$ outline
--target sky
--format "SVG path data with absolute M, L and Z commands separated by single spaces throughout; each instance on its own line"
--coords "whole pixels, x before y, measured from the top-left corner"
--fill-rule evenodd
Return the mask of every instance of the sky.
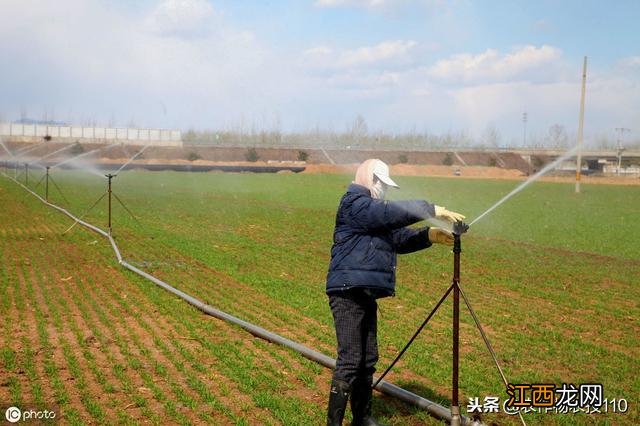
M 251 1 L 215 0 L 1 0 L 0 29 L 0 120 L 14 120 L 22 117 L 55 119 L 66 123 L 210 130 L 347 131 L 360 115 L 371 132 L 402 133 L 407 132 L 464 133 L 476 141 L 496 132 L 504 144 L 519 144 L 527 131 L 529 138 L 544 138 L 553 125 L 563 126 L 569 136 L 577 133 L 583 60 L 588 55 L 584 138 L 615 137 L 614 128 L 628 128 L 626 139 L 640 140 L 640 1 L 545 1 L 347 0 Z

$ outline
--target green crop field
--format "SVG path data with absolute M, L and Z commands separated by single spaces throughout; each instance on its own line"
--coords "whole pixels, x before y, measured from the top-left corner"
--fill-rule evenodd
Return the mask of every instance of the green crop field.
M 238 328 L 206 316 L 155 285 L 119 267 L 107 240 L 79 226 L 64 234 L 72 220 L 46 206 L 6 177 L 0 177 L 0 252 L 1 256 L 0 403 L 55 407 L 66 423 L 285 424 L 323 424 L 330 372 L 291 351 L 259 339 Z M 582 194 L 575 194 L 572 184 L 535 182 L 477 223 L 463 237 L 461 283 L 482 323 L 509 381 L 514 384 L 602 384 L 606 400 L 627 400 L 627 413 L 577 414 L 525 414 L 527 424 L 640 424 L 638 405 L 640 356 L 640 186 L 584 185 Z M 125 260 L 213 306 L 335 357 L 333 324 L 324 289 L 336 207 L 352 177 L 347 175 L 185 173 L 128 171 L 113 179 L 113 191 L 137 217 L 136 221 L 114 200 L 113 232 Z M 436 245 L 428 250 L 399 257 L 396 296 L 379 301 L 380 371 L 387 367 L 450 284 L 453 258 L 450 249 Z M 448 407 L 451 382 L 451 303 L 448 299 L 387 379 L 394 383 Z M 517 182 L 453 178 L 397 177 L 402 189 L 390 192 L 391 199 L 422 198 L 461 212 L 471 221 L 516 186 Z M 464 410 L 469 397 L 506 399 L 505 388 L 469 313 L 461 307 L 461 404 Z M 53 176 L 66 199 L 51 185 L 50 199 L 80 216 L 106 191 L 106 180 L 86 173 L 56 170 Z M 394 425 L 437 424 L 428 414 L 376 393 L 373 410 L 384 421 Z M 107 221 L 106 197 L 84 219 L 104 229 Z M 481 416 L 486 423 L 518 424 L 518 418 L 501 413 Z M 29 184 L 33 188 L 39 177 L 34 171 Z

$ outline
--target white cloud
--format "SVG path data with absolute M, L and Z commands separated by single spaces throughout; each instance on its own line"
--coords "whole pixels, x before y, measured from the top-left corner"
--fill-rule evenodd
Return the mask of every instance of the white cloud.
M 448 92 L 455 104 L 456 115 L 464 117 L 472 133 L 478 135 L 486 128 L 487 123 L 495 122 L 511 130 L 521 127 L 521 115 L 527 110 L 531 124 L 543 122 L 558 122 L 561 117 L 567 117 L 567 111 L 573 112 L 576 108 L 575 92 L 576 88 L 564 83 L 541 84 L 537 85 L 526 82 L 507 82 L 494 84 L 485 84 L 453 89 Z
M 411 50 L 418 44 L 414 41 L 408 40 L 388 40 L 369 46 L 363 46 L 352 49 L 343 49 L 324 46 L 317 46 L 306 50 L 302 53 L 300 70 L 306 77 L 307 89 L 317 97 L 332 96 L 344 103 L 344 99 L 348 97 L 351 101 L 356 100 L 383 100 L 399 89 L 399 85 L 403 80 L 403 74 L 411 67 L 412 59 Z
M 529 113 L 528 140 L 544 136 L 552 124 L 561 123 L 571 135 L 575 134 L 579 107 L 581 59 L 572 63 L 563 57 L 559 49 L 548 46 L 537 47 L 525 46 L 505 54 L 493 49 L 478 55 L 461 55 L 444 59 L 436 63 L 449 65 L 449 72 L 439 75 L 433 70 L 444 71 L 445 67 L 437 68 L 417 65 L 391 70 L 373 67 L 334 69 L 318 78 L 316 97 L 334 101 L 336 109 L 356 110 L 366 118 L 371 129 L 390 127 L 408 131 L 417 123 L 419 130 L 428 130 L 433 132 L 464 131 L 477 139 L 486 130 L 488 123 L 493 123 L 502 135 L 505 143 L 520 143 L 522 139 L 522 112 Z M 631 127 L 640 115 L 640 74 L 634 71 L 640 64 L 635 56 L 619 60 L 620 66 L 611 71 L 593 70 L 588 77 L 587 87 L 585 137 L 619 126 Z M 335 62 L 342 52 L 327 48 L 314 51 L 326 60 Z
M 308 67 L 313 68 L 326 68 L 335 64 L 333 55 L 334 51 L 333 49 L 327 46 L 317 46 L 305 50 L 302 54 L 302 64 Z
M 372 8 L 384 6 L 399 2 L 396 0 L 318 0 L 315 2 L 315 6 L 328 8 L 333 7 L 357 7 Z
M 406 65 L 411 60 L 410 51 L 418 44 L 414 41 L 410 40 L 388 40 L 372 46 L 365 46 L 354 49 L 335 49 L 325 46 L 319 46 L 308 49 L 303 52 L 303 60 L 306 65 L 311 68 L 324 69 L 344 69 L 386 67 L 396 67 L 399 65 Z
M 562 56 L 561 50 L 552 46 L 544 45 L 539 48 L 529 45 L 515 50 L 507 54 L 500 54 L 496 49 L 488 49 L 484 52 L 476 55 L 467 53 L 454 55 L 449 58 L 437 61 L 429 70 L 429 75 L 440 80 L 458 83 L 469 83 L 486 81 L 497 82 L 522 78 L 526 79 L 532 76 L 534 72 L 539 73 L 544 70 L 549 71 Z
M 412 48 L 416 45 L 416 41 L 408 41 L 396 40 L 394 41 L 386 41 L 373 46 L 362 47 L 354 50 L 349 50 L 342 53 L 339 59 L 339 63 L 344 67 L 356 67 L 397 60 L 405 59 Z
M 288 93 L 289 69 L 283 69 L 277 53 L 263 44 L 249 31 L 234 27 L 202 0 L 170 0 L 162 2 L 145 16 L 130 15 L 123 11 L 110 7 L 100 0 L 60 0 L 56 2 L 42 2 L 34 0 L 7 0 L 0 15 L 0 55 L 13 58 L 1 70 L 0 91 L 7 95 L 0 98 L 0 112 L 14 116 L 21 105 L 28 106 L 30 115 L 36 115 L 49 106 L 55 107 L 57 119 L 79 122 L 90 118 L 103 123 L 112 117 L 121 123 L 134 119 L 141 126 L 213 126 L 221 122 L 230 122 L 244 114 L 259 114 L 270 105 L 270 95 L 276 92 Z M 190 29 L 186 32 L 179 30 L 183 26 Z
M 570 133 L 575 133 L 577 129 L 581 81 L 579 76 L 573 81 L 560 81 L 536 83 L 527 81 L 517 81 L 450 88 L 445 95 L 453 100 L 454 108 L 450 114 L 461 118 L 461 122 L 466 122 L 471 132 L 477 135 L 486 127 L 487 123 L 494 122 L 508 134 L 518 135 L 518 130 L 522 131 L 521 115 L 526 111 L 529 118 L 528 127 L 544 134 L 550 125 L 557 123 L 564 125 Z M 619 78 L 608 74 L 588 79 L 585 106 L 585 134 L 588 135 L 622 126 L 629 127 L 640 117 L 640 85 L 627 78 Z M 516 136 L 516 143 L 521 139 Z
M 415 7 L 424 8 L 431 11 L 438 10 L 447 10 L 454 4 L 446 0 L 316 0 L 314 5 L 319 8 L 358 8 L 373 12 L 390 12 L 415 10 Z
M 146 24 L 151 30 L 163 35 L 190 36 L 202 36 L 211 30 L 213 25 L 214 9 L 206 0 L 165 0 L 156 7 L 156 8 L 148 18 Z
M 391 86 L 398 85 L 400 77 L 398 73 L 390 72 L 382 72 L 380 73 L 369 73 L 365 74 L 355 73 L 349 73 L 336 75 L 329 78 L 328 81 L 332 86 L 340 88 L 346 91 L 359 91 L 363 89 L 367 91 L 375 89 L 377 91 L 383 90 Z
M 627 68 L 640 68 L 640 56 L 632 56 L 630 57 L 623 58 L 620 62 L 620 65 Z
M 330 48 L 326 46 L 318 46 L 306 50 L 302 53 L 306 56 L 311 57 L 320 57 L 331 54 L 333 50 Z
M 311 44 L 306 50 L 286 51 L 265 42 L 268 38 L 235 24 L 221 10 L 204 8 L 171 17 L 163 27 L 160 18 L 182 3 L 160 1 L 156 7 L 132 13 L 113 7 L 104 0 L 60 0 L 51 3 L 38 0 L 3 0 L 3 12 L 0 16 L 0 54 L 5 60 L 0 71 L 0 114 L 13 120 L 23 104 L 31 117 L 40 118 L 45 107 L 55 108 L 55 119 L 77 122 L 88 118 L 105 124 L 113 115 L 117 123 L 126 124 L 132 117 L 138 125 L 148 126 L 209 128 L 255 124 L 258 129 L 266 117 L 279 116 L 282 129 L 305 130 L 316 125 L 342 130 L 345 123 L 360 113 L 366 118 L 370 129 L 407 130 L 414 126 L 436 132 L 466 130 L 481 134 L 492 121 L 503 135 L 521 135 L 521 113 L 526 109 L 530 116 L 528 128 L 546 130 L 553 123 L 562 123 L 570 132 L 577 124 L 582 59 L 570 60 L 555 46 L 523 46 L 507 51 L 493 50 L 442 57 L 427 64 L 422 58 L 435 56 L 437 52 L 424 53 L 428 40 L 386 40 L 353 47 L 324 43 Z M 588 74 L 585 132 L 625 126 L 632 129 L 640 116 L 640 59 L 637 55 L 622 58 L 609 69 L 591 67 Z M 190 21 L 198 31 L 186 34 L 177 30 Z M 184 4 L 198 5 L 196 0 Z

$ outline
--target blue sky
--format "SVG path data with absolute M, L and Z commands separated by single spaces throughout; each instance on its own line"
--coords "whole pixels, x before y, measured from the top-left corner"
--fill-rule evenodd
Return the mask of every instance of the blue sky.
M 577 129 L 582 57 L 589 56 L 585 134 L 587 139 L 612 138 L 614 127 L 632 128 L 630 139 L 640 139 L 640 1 L 595 2 L 589 1 L 313 0 L 307 1 L 157 0 L 126 1 L 122 0 L 4 0 L 0 20 L 0 53 L 4 59 L 0 75 L 0 118 L 12 121 L 24 113 L 34 118 L 50 117 L 68 122 L 181 128 L 304 131 L 316 128 L 344 132 L 359 114 L 365 118 L 370 131 L 403 132 L 415 130 L 434 133 L 463 132 L 476 141 L 497 130 L 503 143 L 518 143 L 522 133 L 522 112 L 527 111 L 530 138 L 545 139 L 551 125 L 562 124 L 571 138 Z
M 604 2 L 535 1 L 433 2 L 389 2 L 389 7 L 361 6 L 329 7 L 319 8 L 312 2 L 225 2 L 221 4 L 237 22 L 258 29 L 275 42 L 294 45 L 304 42 L 312 44 L 329 40 L 353 47 L 386 39 L 410 39 L 435 42 L 441 45 L 445 54 L 469 51 L 481 51 L 489 48 L 508 49 L 515 45 L 531 44 L 535 45 L 550 44 L 564 48 L 580 57 L 586 52 L 593 51 L 594 56 L 607 60 L 615 59 L 617 55 L 637 53 L 639 39 L 636 22 L 640 16 L 640 1 L 619 1 L 608 7 Z M 364 4 L 368 2 L 343 2 Z

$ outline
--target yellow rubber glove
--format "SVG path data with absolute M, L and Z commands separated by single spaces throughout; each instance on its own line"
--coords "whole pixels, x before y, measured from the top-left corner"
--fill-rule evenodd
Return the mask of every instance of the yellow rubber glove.
M 459 213 L 448 211 L 445 207 L 435 205 L 435 214 L 436 218 L 445 219 L 452 223 L 454 222 L 461 221 L 466 217 Z
M 428 237 L 431 243 L 445 244 L 446 245 L 452 246 L 454 242 L 454 238 L 452 234 L 448 231 L 444 229 L 435 227 L 431 227 L 428 231 Z

